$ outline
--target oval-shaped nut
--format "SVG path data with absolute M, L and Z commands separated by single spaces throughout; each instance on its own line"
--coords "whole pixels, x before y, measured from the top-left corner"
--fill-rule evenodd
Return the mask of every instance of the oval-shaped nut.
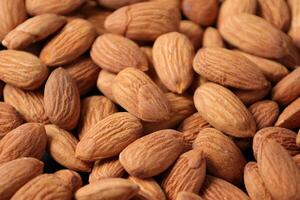
M 145 179 L 141 179 L 137 177 L 131 176 L 129 176 L 128 179 L 134 183 L 139 186 L 140 190 L 139 191 L 135 197 L 137 200 L 139 199 L 148 200 L 166 200 L 166 196 L 165 196 L 164 192 L 160 186 L 155 180 L 151 178 Z
M 134 67 L 139 69 L 142 71 L 148 71 L 148 62 L 146 57 L 137 44 L 133 41 L 129 39 L 119 35 L 107 33 L 98 37 L 95 42 L 94 42 L 90 53 L 91 57 L 96 64 L 103 69 L 115 73 L 117 73 L 128 67 Z
M 89 200 L 93 199 L 104 200 L 108 199 L 111 200 L 128 200 L 130 199 L 138 193 L 139 189 L 137 185 L 130 181 L 125 179 L 117 178 L 108 178 L 103 180 L 92 183 L 89 184 L 79 189 L 75 194 L 75 198 L 78 200 Z
M 298 0 L 289 0 L 287 1 L 291 12 L 291 23 L 290 28 L 288 33 L 289 35 L 293 40 L 294 45 L 298 48 L 300 49 L 300 29 L 299 20 L 300 22 L 300 12 L 299 5 L 300 7 Z
M 254 136 L 256 128 L 256 124 L 252 115 L 239 99 L 229 90 L 217 84 L 213 83 L 205 83 L 199 87 L 196 91 L 194 95 L 194 101 L 196 108 L 202 117 L 214 127 L 218 129 L 223 132 L 236 137 L 249 137 Z
M 265 100 L 263 101 L 259 101 L 253 104 L 248 108 L 249 110 L 252 114 L 256 122 L 257 128 L 257 130 L 259 130 L 263 128 L 273 126 L 278 117 L 279 113 L 279 107 L 277 103 L 273 101 L 269 100 Z
M 272 200 L 272 197 L 268 190 L 267 190 L 259 172 L 257 164 L 254 162 L 250 162 L 245 166 L 244 173 L 244 181 L 247 192 L 252 200 L 262 200 L 260 199 L 268 200 Z
M 199 150 L 195 149 L 187 152 L 181 155 L 170 170 L 166 175 L 162 182 L 162 187 L 164 190 L 168 199 L 175 199 L 180 191 L 184 191 L 198 193 L 204 181 L 206 173 L 206 160 L 204 154 Z
M 76 192 L 78 189 L 82 187 L 82 180 L 80 175 L 76 172 L 72 170 L 67 169 L 63 169 L 63 170 L 56 171 L 54 174 L 63 180 L 69 185 L 72 190 L 72 192 Z
M 33 200 L 50 199 L 58 199 L 71 200 L 73 195 L 72 196 L 72 192 L 71 188 L 65 181 L 54 174 L 42 174 L 29 181 L 16 192 L 11 199 L 12 200 L 20 200 L 29 199 Z
M 90 129 L 87 132 L 77 145 L 76 150 L 76 156 L 82 160 L 93 161 L 105 158 L 116 156 L 126 147 L 130 144 L 137 139 L 142 136 L 143 131 L 143 127 L 139 119 L 138 119 L 129 113 L 125 112 L 118 113 L 112 114 L 103 119 L 98 122 Z
M 24 157 L 34 157 L 38 159 L 41 159 L 45 151 L 46 144 L 47 142 L 47 138 L 43 124 L 33 123 L 26 123 L 13 130 L 6 134 L 0 141 L 0 164 L 19 158 Z
M 14 107 L 6 103 L 2 102 L 0 102 L 0 139 L 6 135 L 7 133 L 21 125 L 23 123 L 23 119 L 19 113 L 18 113 Z
M 200 25 L 205 26 L 211 25 L 214 24 L 218 14 L 218 6 L 219 2 L 216 0 L 183 0 L 182 3 L 182 10 L 185 16 L 192 21 Z
M 0 168 L 0 192 L 1 200 L 9 200 L 13 195 L 16 191 L 29 181 L 43 172 L 43 169 L 44 163 L 34 158 L 19 158 L 6 163 L 1 165 Z
M 277 126 L 291 129 L 300 127 L 300 97 L 298 97 L 298 98 L 288 105 L 282 112 L 279 116 L 277 122 L 276 120 L 275 126 Z
M 3 91 L 4 101 L 8 104 L 12 105 L 21 115 L 27 122 L 33 122 L 47 124 L 49 121 L 48 117 L 45 112 L 44 106 L 43 95 L 41 92 L 37 91 L 28 91 L 22 90 L 13 86 L 6 84 Z
M 90 172 L 91 171 L 92 163 L 88 163 L 81 160 L 75 157 L 75 150 L 78 143 L 78 142 L 77 138 L 67 131 L 64 130 L 55 125 L 47 125 L 45 126 L 47 137 L 48 137 L 47 148 L 48 152 L 55 161 L 56 161 L 63 166 L 73 170 L 86 172 Z
M 71 76 L 75 81 L 77 84 L 79 91 L 80 95 L 82 96 L 89 92 L 89 91 L 95 87 L 100 70 L 98 66 L 88 57 L 86 57 L 82 56 L 77 59 L 71 63 L 67 65 L 62 66 Z
M 125 169 L 130 175 L 135 176 L 142 178 L 146 178 L 154 176 L 159 174 L 164 171 L 173 164 L 178 157 L 184 150 L 184 145 L 182 137 L 180 132 L 173 130 L 169 129 L 165 129 L 152 133 L 141 138 L 135 141 L 128 146 L 120 153 L 119 158 L 121 163 Z
M 259 171 L 263 181 L 267 189 L 271 194 L 274 199 L 299 199 L 300 183 L 300 171 L 297 166 L 293 159 L 283 147 L 274 140 L 265 140 L 258 148 L 257 162 Z
M 294 70 L 282 79 L 275 85 L 272 91 L 272 99 L 280 104 L 287 105 L 300 96 L 300 67 L 298 70 L 298 68 Z
M 15 86 L 22 89 L 31 90 L 36 89 L 41 86 L 46 79 L 48 75 L 48 70 L 46 66 L 41 62 L 41 60 L 32 54 L 23 51 L 9 50 L 2 50 L 0 53 L 0 78 L 2 81 Z
M 194 193 L 190 192 L 182 191 L 178 193 L 176 200 L 202 200 L 202 198 L 198 195 Z
M 163 34 L 168 32 L 177 31 L 179 27 L 180 19 L 180 13 L 177 7 L 167 6 L 163 3 L 157 2 L 144 2 L 140 3 L 122 7 L 115 11 L 105 19 L 105 28 L 110 32 L 125 36 L 125 37 L 136 40 L 149 41 L 153 41 L 159 36 Z
M 243 177 L 243 173 L 244 167 L 246 163 L 246 160 L 240 150 L 233 141 L 221 132 L 213 128 L 206 128 L 199 131 L 198 135 L 193 144 L 193 148 L 203 151 L 206 159 L 207 167 L 208 172 L 214 175 L 232 183 L 236 184 L 242 182 Z
M 44 98 L 45 110 L 47 115 L 52 123 L 64 129 L 69 130 L 74 128 L 77 124 L 80 114 L 80 97 L 78 89 L 76 83 L 72 78 L 67 72 L 67 71 L 61 68 L 58 68 L 51 73 L 46 83 L 44 91 Z
M 203 40 L 202 45 L 203 43 L 203 47 L 217 47 L 224 48 L 225 46 L 224 42 L 222 37 L 218 31 L 218 30 L 212 27 L 207 27 L 204 32 L 203 35 Z
M 219 178 L 208 175 L 207 175 L 203 186 L 200 191 L 200 197 L 204 200 L 218 200 L 231 199 L 246 200 L 250 200 L 250 199 L 242 190 L 230 183 L 226 181 Z
M 113 158 L 105 159 L 99 161 L 99 160 L 95 162 L 92 170 L 89 176 L 89 183 L 95 182 L 106 178 L 120 178 L 125 174 L 125 170 L 118 159 L 119 158 L 114 157 Z
M 117 9 L 124 6 L 140 2 L 144 1 L 145 0 L 97 0 L 97 1 L 101 6 L 111 9 Z
M 81 19 L 75 19 L 68 22 L 65 26 L 50 42 L 45 45 L 40 54 L 40 59 L 48 66 L 53 67 L 69 63 L 77 58 L 89 49 L 93 42 L 96 36 L 96 32 L 93 26 L 88 21 Z
M 226 49 L 220 48 L 207 47 L 203 49 L 199 50 L 195 57 L 193 64 L 194 69 L 196 72 L 210 81 L 219 83 L 219 84 L 245 90 L 257 90 L 265 88 L 268 86 L 268 82 L 265 78 L 263 74 L 260 70 L 255 64 L 245 57 L 235 52 Z
M 195 50 L 199 49 L 202 43 L 203 33 L 203 29 L 197 24 L 191 21 L 187 20 L 181 20 L 179 28 L 179 32 L 184 34 L 185 35 L 186 35 L 193 45 Z
M 116 74 L 109 72 L 105 70 L 101 70 L 98 77 L 97 82 L 97 87 L 99 90 L 101 92 L 108 98 L 114 102 L 115 102 L 112 92 L 112 85 L 116 76 Z
M 52 13 L 65 15 L 70 13 L 76 9 L 80 6 L 86 1 L 84 0 L 68 0 L 64 1 L 56 0 L 50 0 L 46 1 L 42 0 L 26 0 L 26 6 L 27 12 L 31 15 L 39 15 L 47 13 Z
M 8 33 L 3 40 L 2 43 L 5 46 L 9 49 L 23 49 L 27 47 L 31 44 L 44 39 L 61 28 L 66 22 L 66 18 L 65 17 L 54 14 L 43 14 L 35 17 L 33 17 L 27 20 Z
M 91 96 L 82 100 L 81 105 L 81 111 L 80 115 L 81 115 L 78 126 L 77 125 L 79 139 L 82 139 L 83 137 L 88 131 L 90 129 L 94 126 L 101 120 L 108 116 L 117 112 L 117 108 L 113 102 L 104 96 Z
M 170 91 L 175 92 L 180 94 L 184 92 L 190 85 L 192 81 L 193 74 L 192 63 L 194 56 L 194 49 L 192 44 L 186 36 L 180 33 L 176 32 L 172 32 L 170 33 L 164 34 L 157 38 L 154 44 L 153 49 L 153 58 L 155 70 L 157 74 L 162 82 Z
M 168 101 L 166 97 L 160 89 L 146 74 L 139 70 L 134 68 L 126 68 L 119 73 L 114 80 L 112 87 L 113 95 L 116 102 L 129 112 L 143 120 L 152 122 L 161 121 L 169 119 L 170 115 L 170 106 Z

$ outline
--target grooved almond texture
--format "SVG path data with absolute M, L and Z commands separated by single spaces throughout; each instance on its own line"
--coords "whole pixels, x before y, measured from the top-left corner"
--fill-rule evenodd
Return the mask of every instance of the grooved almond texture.
M 255 134 L 256 126 L 253 116 L 251 114 L 239 99 L 230 91 L 224 87 L 214 83 L 205 83 L 199 87 L 196 91 L 194 95 L 194 100 L 195 106 L 198 111 L 202 117 L 214 127 L 218 129 L 223 132 L 236 137 L 250 137 Z
M 300 35 L 299 37 L 300 29 L 300 12 L 299 5 L 300 7 L 298 0 L 289 0 L 287 1 L 291 12 L 291 25 L 288 33 L 292 38 L 295 46 L 300 49 Z
M 191 21 L 187 20 L 181 20 L 179 28 L 179 32 L 184 34 L 185 35 L 186 35 L 193 45 L 195 50 L 199 49 L 202 43 L 203 33 L 203 29 L 197 24 Z
M 92 161 L 111 157 L 116 156 L 126 147 L 130 144 L 137 139 L 142 136 L 143 130 L 142 124 L 139 119 L 130 114 L 126 112 L 121 112 L 110 115 L 103 119 L 98 122 L 90 129 L 87 132 L 84 136 L 79 142 L 76 148 L 76 157 L 77 157 L 83 160 Z
M 195 57 L 193 64 L 194 70 L 202 76 L 211 81 L 216 82 L 222 85 L 247 90 L 258 90 L 267 87 L 268 83 L 263 74 L 255 64 L 243 56 L 235 52 L 221 48 L 216 48 L 208 47 L 203 49 L 199 50 Z
M 59 177 L 59 178 L 63 180 L 69 185 L 72 190 L 72 192 L 76 192 L 78 189 L 82 187 L 82 180 L 80 175 L 76 172 L 72 170 L 64 169 L 62 170 L 56 171 L 54 174 Z
M 155 70 L 162 83 L 171 91 L 181 94 L 189 87 L 192 81 L 193 74 L 192 63 L 194 56 L 194 49 L 192 44 L 186 36 L 177 32 L 173 32 L 162 35 L 156 39 L 153 48 L 153 59 Z
M 0 102 L 0 139 L 7 134 L 7 133 L 21 125 L 23 123 L 23 119 L 19 113 L 18 113 L 14 107 L 6 103 L 2 102 Z
M 114 80 L 112 87 L 113 94 L 114 98 L 118 103 L 120 105 L 129 112 L 143 120 L 152 122 L 161 121 L 169 119 L 170 115 L 170 106 L 168 101 L 166 97 L 163 93 L 147 75 L 141 71 L 137 69 L 133 68 L 126 68 L 119 73 Z
M 196 194 L 194 193 L 182 191 L 183 192 L 179 192 L 177 196 L 176 200 L 202 200 L 202 198 Z
M 165 6 L 164 3 L 154 2 L 144 2 L 122 7 L 115 11 L 110 15 L 106 19 L 105 24 L 105 28 L 110 32 L 125 36 L 131 39 L 137 40 L 148 41 L 153 41 L 159 36 L 163 34 L 168 32 L 177 31 L 179 27 L 180 19 L 180 13 L 177 7 L 169 6 Z
M 143 71 L 148 71 L 148 64 L 147 59 L 137 44 L 131 40 L 119 35 L 107 33 L 98 37 L 93 44 L 91 51 L 91 57 L 96 64 L 103 69 L 115 73 L 117 73 L 124 69 L 128 67 L 134 67 L 139 69 Z
M 203 36 L 203 47 L 218 47 L 223 48 L 225 45 L 223 40 L 220 34 L 217 29 L 216 29 L 212 27 L 209 27 L 205 29 Z
M 46 79 L 48 75 L 48 70 L 44 64 L 34 55 L 23 51 L 9 50 L 2 50 L 0 53 L 0 80 L 7 83 L 23 89 L 31 90 L 36 89 L 41 86 Z
M 114 102 L 115 102 L 114 97 L 112 93 L 112 85 L 116 76 L 116 74 L 109 72 L 105 70 L 101 70 L 98 77 L 97 82 L 97 87 L 101 92 L 102 93 L 108 98 Z
M 55 125 L 46 125 L 45 127 L 48 138 L 47 146 L 48 152 L 54 160 L 55 160 L 61 165 L 73 170 L 87 172 L 91 171 L 92 164 L 90 163 L 85 162 L 75 157 L 75 152 L 76 146 L 78 142 L 77 138 L 70 133 L 62 129 Z
M 178 157 L 183 151 L 184 147 L 183 139 L 180 132 L 173 130 L 169 129 L 165 129 L 152 133 L 141 138 L 132 143 L 128 146 L 120 153 L 119 158 L 121 163 L 125 169 L 130 175 L 135 176 L 142 178 L 146 178 L 154 176 L 159 174 L 164 171 L 173 164 Z
M 1 200 L 9 200 L 14 193 L 26 183 L 43 172 L 43 168 L 44 164 L 40 161 L 34 158 L 19 158 L 1 165 L 0 168 L 0 192 Z
M 49 43 L 45 45 L 40 54 L 40 59 L 48 66 L 52 67 L 57 66 L 71 62 L 77 58 L 90 48 L 96 36 L 96 32 L 94 28 L 88 21 L 81 19 L 76 19 L 69 21 L 61 31 L 61 32 L 56 35 Z
M 44 153 L 47 141 L 47 138 L 43 124 L 33 123 L 26 123 L 14 129 L 5 135 L 0 141 L 0 163 L 4 163 L 18 158 L 25 157 L 34 157 L 38 159 L 41 159 Z
M 44 98 L 45 110 L 50 120 L 53 124 L 57 125 L 62 128 L 68 130 L 73 129 L 77 124 L 80 114 L 80 99 L 79 92 L 77 86 L 75 82 L 72 78 L 67 72 L 67 71 L 61 68 L 58 68 L 51 73 L 46 83 L 44 91 Z
M 300 124 L 300 97 L 299 97 L 295 100 L 285 108 L 279 116 L 277 121 L 275 124 L 275 126 L 283 127 L 291 129 L 300 127 L 299 122 Z

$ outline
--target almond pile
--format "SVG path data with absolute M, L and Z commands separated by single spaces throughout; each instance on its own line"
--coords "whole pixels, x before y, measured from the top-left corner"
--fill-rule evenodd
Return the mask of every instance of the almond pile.
M 300 0 L 70 0 L 0 0 L 0 200 L 215 200 L 300 200 Z

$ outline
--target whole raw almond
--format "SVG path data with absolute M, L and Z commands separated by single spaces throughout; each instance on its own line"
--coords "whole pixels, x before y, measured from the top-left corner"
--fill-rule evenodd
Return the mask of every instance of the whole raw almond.
M 90 53 L 91 57 L 96 64 L 103 69 L 115 73 L 117 73 L 124 69 L 128 67 L 134 67 L 139 69 L 143 71 L 148 71 L 148 63 L 146 57 L 137 44 L 133 41 L 129 39 L 119 35 L 107 33 L 98 37 L 95 42 L 94 42 Z
M 112 87 L 113 96 L 117 103 L 129 112 L 134 115 L 143 120 L 152 122 L 161 121 L 169 119 L 170 115 L 170 106 L 168 101 L 166 97 L 163 93 L 147 75 L 141 71 L 135 68 L 126 68 L 119 73 L 114 80 Z
M 206 159 L 207 167 L 208 172 L 211 174 L 221 178 L 232 183 L 236 184 L 242 182 L 243 174 L 244 167 L 246 163 L 245 159 L 239 148 L 236 146 L 234 142 L 225 135 L 219 131 L 213 128 L 203 128 L 199 133 L 193 144 L 193 148 L 203 151 L 204 155 Z
M 125 36 L 131 39 L 137 40 L 148 41 L 153 41 L 159 36 L 163 34 L 168 32 L 177 31 L 179 27 L 180 19 L 180 13 L 177 7 L 171 6 L 167 6 L 163 3 L 157 2 L 143 2 L 119 8 L 106 18 L 105 23 L 105 28 L 110 32 Z
M 46 124 L 50 122 L 49 121 L 48 117 L 45 112 L 44 106 L 43 95 L 41 92 L 37 91 L 28 91 L 22 90 L 16 87 L 6 84 L 3 93 L 5 103 L 12 105 L 21 115 L 27 122 L 33 122 Z
M 255 134 L 256 126 L 253 116 L 251 114 L 239 99 L 229 90 L 217 84 L 213 83 L 205 83 L 199 87 L 196 91 L 194 95 L 194 100 L 195 106 L 198 111 L 202 117 L 214 127 L 222 131 L 227 134 L 237 137 L 250 137 Z
M 63 169 L 63 170 L 56 171 L 54 174 L 59 177 L 59 178 L 63 180 L 69 185 L 72 190 L 72 192 L 76 192 L 78 189 L 82 187 L 82 180 L 80 175 L 76 172 L 72 170 L 67 169 Z
M 194 149 L 196 150 L 191 150 L 183 154 L 179 157 L 162 182 L 162 187 L 164 190 L 168 199 L 173 199 L 175 200 L 177 196 L 180 191 L 186 191 L 191 192 L 198 193 L 204 181 L 206 172 L 206 160 L 204 155 L 202 151 Z
M 219 84 L 245 90 L 257 90 L 265 88 L 269 85 L 263 74 L 256 65 L 248 59 L 241 55 L 235 52 L 226 49 L 220 48 L 207 47 L 203 49 L 199 50 L 195 57 L 193 64 L 194 69 L 196 72 L 210 81 L 219 83 Z
M 6 103 L 2 102 L 0 102 L 0 139 L 6 135 L 7 133 L 21 125 L 23 122 L 24 121 L 20 114 L 18 113 L 14 107 Z
M 176 200 L 202 200 L 202 199 L 199 195 L 195 194 L 196 193 L 181 191 L 183 192 L 179 192 L 177 196 Z
M 41 60 L 32 54 L 23 51 L 9 50 L 2 50 L 0 53 L 0 78 L 2 81 L 20 88 L 28 90 L 32 90 L 36 89 L 41 86 L 46 79 L 48 75 L 48 70 L 46 66 L 41 62 Z
M 216 29 L 212 27 L 207 27 L 209 28 L 206 28 L 203 34 L 203 47 L 217 47 L 224 48 L 225 45 L 223 39 L 217 29 Z
M 128 200 L 130 199 L 138 193 L 139 189 L 137 185 L 130 181 L 125 179 L 117 178 L 108 178 L 101 181 L 96 181 L 98 182 L 91 183 L 79 189 L 75 194 L 75 196 L 76 200 L 96 200 L 94 199 L 103 200 Z
M 30 45 L 31 44 L 44 39 L 61 28 L 66 22 L 66 18 L 65 17 L 54 14 L 43 14 L 35 17 L 33 17 L 27 20 L 8 33 L 3 40 L 2 43 L 5 46 L 9 49 L 23 49 Z
M 101 92 L 108 98 L 114 102 L 115 102 L 114 97 L 112 93 L 112 85 L 116 76 L 116 74 L 109 72 L 105 70 L 101 70 L 98 77 L 97 82 L 97 87 L 100 91 Z
M 9 200 L 13 195 L 16 191 L 29 181 L 43 172 L 43 168 L 44 164 L 40 161 L 34 158 L 19 158 L 6 163 L 1 165 L 0 168 L 0 192 L 1 200 Z
M 99 121 L 90 129 L 87 132 L 77 145 L 76 150 L 76 156 L 82 160 L 93 161 L 105 158 L 116 156 L 126 147 L 130 144 L 137 139 L 142 136 L 143 128 L 140 120 L 135 117 L 129 113 L 125 112 L 118 113 L 112 114 Z
M 282 112 L 279 116 L 277 122 L 276 120 L 275 126 L 283 127 L 291 129 L 300 127 L 300 97 L 298 97 L 298 98 L 289 104 Z
M 93 42 L 96 36 L 96 32 L 94 28 L 88 21 L 81 19 L 75 19 L 68 22 L 65 26 L 50 42 L 45 45 L 40 54 L 40 59 L 48 66 L 53 67 L 69 63 L 77 58 L 89 49 Z
M 46 83 L 44 91 L 44 100 L 45 110 L 47 115 L 52 123 L 64 129 L 69 130 L 74 128 L 77 124 L 78 120 L 80 116 L 80 97 L 78 88 L 75 81 L 72 78 L 67 72 L 67 71 L 61 68 L 58 68 L 51 73 Z
M 34 157 L 38 159 L 41 159 L 45 151 L 46 144 L 47 142 L 47 138 L 43 124 L 33 123 L 26 123 L 13 130 L 6 134 L 0 141 L 0 164 L 19 158 L 24 157 Z
M 56 161 L 63 166 L 73 170 L 87 172 L 91 171 L 92 164 L 87 162 L 85 162 L 75 157 L 75 150 L 78 143 L 78 142 L 77 138 L 67 131 L 64 130 L 55 125 L 47 125 L 45 126 L 47 137 L 48 137 L 47 148 L 48 152 L 55 161 Z
M 295 46 L 300 49 L 300 37 L 299 35 L 300 31 L 300 27 L 299 23 L 300 19 L 300 15 L 299 2 L 296 0 L 289 0 L 287 1 L 291 12 L 291 25 L 288 33 L 289 35 L 293 40 Z
M 184 150 L 184 145 L 182 137 L 180 132 L 173 130 L 169 129 L 165 129 L 152 133 L 141 138 L 135 141 L 128 146 L 120 153 L 119 158 L 121 163 L 125 169 L 130 175 L 135 176 L 142 178 L 146 178 L 154 176 L 159 174 L 164 171 L 173 164 L 178 157 Z
M 176 32 L 172 32 L 164 34 L 157 38 L 153 46 L 153 58 L 155 70 L 158 76 L 162 82 L 170 91 L 175 92 L 180 94 L 184 92 L 190 85 L 192 81 L 193 74 L 192 63 L 194 56 L 194 50 L 193 45 L 186 36 L 180 33 Z
M 203 29 L 197 24 L 191 21 L 187 20 L 181 20 L 179 27 L 179 32 L 185 35 L 186 35 L 193 45 L 195 50 L 199 49 L 202 43 L 203 31 Z

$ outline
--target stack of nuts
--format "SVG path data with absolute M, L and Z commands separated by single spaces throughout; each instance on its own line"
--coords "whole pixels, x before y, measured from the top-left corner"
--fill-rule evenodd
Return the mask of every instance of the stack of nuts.
M 0 200 L 230 200 L 300 200 L 300 131 L 300 80 L 300 0 L 172 0 L 0 0 L 0 100 Z

